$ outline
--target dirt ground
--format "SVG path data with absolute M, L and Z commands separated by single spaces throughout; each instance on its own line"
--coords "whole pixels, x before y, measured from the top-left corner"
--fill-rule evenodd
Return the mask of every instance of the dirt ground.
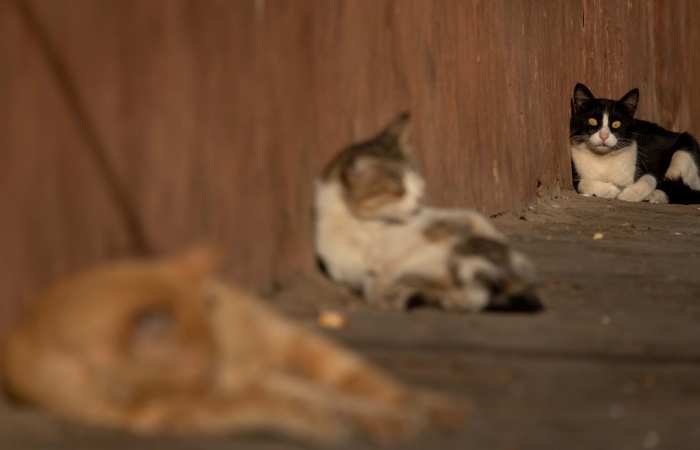
M 396 375 L 414 383 L 463 394 L 472 399 L 476 410 L 473 419 L 460 432 L 443 436 L 428 436 L 400 448 L 409 450 L 430 449 L 538 450 L 547 449 L 688 449 L 700 446 L 700 206 L 632 204 L 614 200 L 590 199 L 566 192 L 560 198 L 543 200 L 522 214 L 509 214 L 494 219 L 515 245 L 530 255 L 538 266 L 546 311 L 537 315 L 495 313 L 475 315 L 449 315 L 433 309 L 416 309 L 406 314 L 375 312 L 320 279 L 295 278 L 270 298 L 273 304 L 314 328 L 317 312 L 328 308 L 346 313 L 350 321 L 346 329 L 329 332 Z M 0 404 L 0 449 L 50 448 L 55 449 L 286 449 L 298 446 L 279 441 L 220 438 L 183 439 L 140 438 L 56 422 L 32 412 L 17 411 Z M 370 448 L 359 443 L 349 448 Z

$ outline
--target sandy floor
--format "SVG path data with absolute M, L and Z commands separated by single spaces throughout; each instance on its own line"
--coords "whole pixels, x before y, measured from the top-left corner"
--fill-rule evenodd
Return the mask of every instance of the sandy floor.
M 315 316 L 323 309 L 336 309 L 348 315 L 349 327 L 331 333 L 401 378 L 420 384 L 465 394 L 473 400 L 476 412 L 472 422 L 459 432 L 448 436 L 428 436 L 401 449 L 485 449 L 489 450 L 596 449 L 688 449 L 700 444 L 700 207 L 634 204 L 614 200 L 588 199 L 567 192 L 561 198 L 543 201 L 520 216 L 506 215 L 495 220 L 517 246 L 529 254 L 538 264 L 547 311 L 537 315 L 513 314 L 448 315 L 436 310 L 414 310 L 406 314 L 378 313 L 320 279 L 294 278 L 270 300 L 289 314 L 315 327 Z M 218 438 L 177 440 L 137 438 L 59 423 L 30 412 L 14 411 L 0 404 L 0 449 L 27 448 L 78 449 L 255 449 L 294 448 L 289 444 L 271 441 L 246 441 Z

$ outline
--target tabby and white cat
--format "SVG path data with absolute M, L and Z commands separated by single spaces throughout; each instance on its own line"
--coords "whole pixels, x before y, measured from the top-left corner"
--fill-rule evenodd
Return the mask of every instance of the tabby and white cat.
M 4 343 L 0 372 L 6 389 L 17 399 L 40 408 L 56 416 L 83 423 L 142 432 L 169 432 L 186 433 L 219 432 L 233 433 L 261 431 L 314 442 L 337 443 L 358 433 L 386 443 L 404 439 L 430 427 L 449 428 L 459 424 L 464 415 L 463 403 L 410 387 L 398 382 L 353 353 L 279 316 L 261 301 L 218 280 L 213 274 L 218 262 L 216 254 L 206 248 L 163 260 L 134 260 L 108 263 L 58 280 L 44 292 Z
M 570 123 L 571 152 L 575 186 L 576 190 L 583 195 L 617 199 L 634 202 L 647 201 L 651 203 L 700 203 L 700 179 L 698 167 L 700 160 L 700 145 L 690 134 L 671 132 L 655 124 L 633 118 L 637 108 L 639 93 L 637 89 L 630 91 L 619 100 L 596 99 L 587 87 L 580 83 L 575 86 Z
M 414 302 L 436 304 L 447 310 L 478 311 L 484 308 L 533 311 L 542 309 L 534 289 L 534 271 L 529 259 L 509 246 L 505 238 L 485 217 L 474 211 L 462 209 L 440 209 L 424 207 L 424 180 L 407 146 L 409 114 L 402 114 L 374 139 L 348 147 L 328 164 L 315 186 L 315 250 L 322 267 L 332 279 L 364 295 L 368 303 L 383 309 L 405 309 Z

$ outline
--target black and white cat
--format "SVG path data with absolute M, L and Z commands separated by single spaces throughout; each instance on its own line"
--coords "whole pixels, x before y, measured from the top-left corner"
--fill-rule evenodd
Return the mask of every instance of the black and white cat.
M 596 99 L 587 87 L 580 83 L 575 86 L 570 123 L 570 139 L 575 188 L 582 195 L 617 199 L 634 202 L 647 201 L 651 203 L 700 203 L 700 176 L 698 166 L 700 159 L 700 145 L 690 134 L 669 131 L 655 124 L 633 118 L 637 108 L 639 93 L 637 89 L 630 91 L 619 100 Z

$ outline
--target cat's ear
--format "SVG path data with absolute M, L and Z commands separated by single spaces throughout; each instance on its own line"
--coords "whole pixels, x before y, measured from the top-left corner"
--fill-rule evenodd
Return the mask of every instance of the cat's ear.
M 630 116 L 634 116 L 638 105 L 639 97 L 639 92 L 637 87 L 626 94 L 620 99 L 618 103 L 622 104 L 629 115 Z
M 595 98 L 589 89 L 585 85 L 578 83 L 575 87 L 573 96 L 572 105 L 572 113 L 577 113 L 585 109 L 591 101 L 595 100 Z
M 381 134 L 378 139 L 388 143 L 397 145 L 404 150 L 408 151 L 408 141 L 410 130 L 410 113 L 404 112 L 391 122 Z
M 181 279 L 197 283 L 215 274 L 222 264 L 224 260 L 224 252 L 220 247 L 212 245 L 198 245 L 176 254 L 165 259 L 164 264 L 168 271 Z

